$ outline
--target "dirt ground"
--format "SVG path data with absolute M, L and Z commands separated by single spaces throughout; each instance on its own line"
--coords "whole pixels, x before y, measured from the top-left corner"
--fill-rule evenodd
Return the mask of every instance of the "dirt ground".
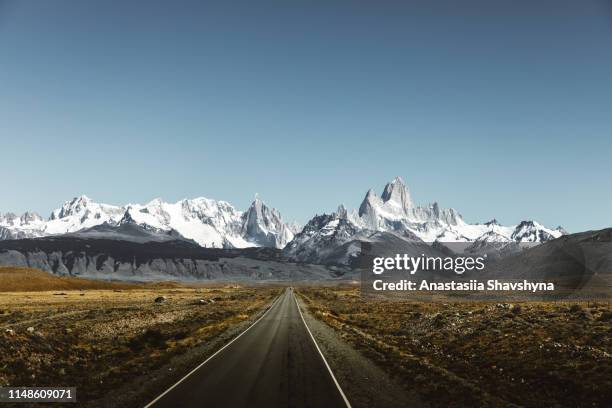
M 314 317 L 334 328 L 341 337 L 382 368 L 411 392 L 418 392 L 423 400 L 433 406 L 446 407 L 450 406 L 609 407 L 612 400 L 612 313 L 608 304 L 598 303 L 569 304 L 565 303 L 434 303 L 363 300 L 357 287 L 311 288 L 301 287 L 297 291 Z
M 345 373 L 348 379 L 358 376 L 363 381 L 372 382 L 371 377 L 388 378 L 405 390 L 409 400 L 436 407 L 482 406 L 571 407 L 607 407 L 612 399 L 612 312 L 608 303 L 571 303 L 411 302 L 364 300 L 355 286 L 328 286 L 296 285 L 300 300 L 308 309 L 307 318 L 312 317 L 332 328 L 341 341 L 323 341 L 321 346 L 338 343 L 329 356 L 332 365 L 346 353 L 359 368 Z M 0 269 L 0 386 L 77 386 L 78 407 L 127 407 L 142 406 L 249 325 L 283 289 L 275 286 L 248 287 L 236 285 L 190 287 L 174 283 L 132 284 L 57 277 L 40 271 Z M 322 339 L 334 337 L 313 326 Z M 356 381 L 356 389 L 371 389 Z M 379 368 L 386 376 L 375 374 Z M 367 400 L 369 390 L 361 400 Z
M 87 279 L 83 279 L 75 277 L 63 277 L 54 275 L 40 270 L 28 268 L 0 267 L 0 292 L 10 292 L 19 291 L 23 292 L 36 291 L 65 290 L 96 289 L 122 289 L 137 288 L 138 285 L 122 282 L 116 282 Z
M 216 341 L 230 329 L 246 324 L 263 310 L 280 292 L 279 288 L 267 287 L 250 288 L 231 285 L 212 288 L 164 288 L 96 289 L 0 293 L 0 386 L 56 386 L 60 385 L 76 387 L 79 406 L 120 406 L 119 402 L 110 403 L 105 400 L 112 390 L 131 389 L 129 383 L 162 369 L 173 370 L 173 359 L 190 353 Z M 217 344 L 214 348 L 203 353 L 213 353 Z M 201 359 L 204 355 L 194 356 Z

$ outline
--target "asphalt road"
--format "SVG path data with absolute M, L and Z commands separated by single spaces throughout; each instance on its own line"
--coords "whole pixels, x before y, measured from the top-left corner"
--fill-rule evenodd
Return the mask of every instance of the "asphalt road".
M 148 406 L 155 408 L 172 407 L 263 407 L 267 408 L 280 407 L 348 407 L 335 381 L 307 328 L 301 316 L 292 290 L 288 289 L 276 301 L 265 315 L 236 339 Z

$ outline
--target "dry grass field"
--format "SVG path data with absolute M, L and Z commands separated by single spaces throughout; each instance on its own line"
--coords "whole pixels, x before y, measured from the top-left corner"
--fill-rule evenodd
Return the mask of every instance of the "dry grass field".
M 580 407 L 607 407 L 612 399 L 612 312 L 606 303 L 560 303 L 412 302 L 363 300 L 357 287 L 298 286 L 297 291 L 314 316 L 335 329 L 340 336 L 411 390 L 417 390 L 424 400 L 435 407 L 471 406 Z M 0 386 L 75 386 L 80 407 L 122 407 L 140 406 L 226 342 L 265 308 L 282 289 L 274 286 L 245 287 L 237 285 L 224 285 L 192 287 L 175 283 L 133 284 L 58 277 L 37 270 L 0 268 Z
M 26 268 L 0 267 L 0 292 L 29 291 L 75 290 L 96 289 L 126 289 L 138 287 L 132 284 L 84 279 L 72 277 L 64 277 L 56 276 L 41 270 Z
M 612 312 L 607 304 L 522 303 L 518 304 L 494 303 L 436 303 L 362 300 L 358 288 L 337 287 L 333 288 L 299 288 L 299 293 L 313 315 L 337 330 L 341 336 L 410 389 L 417 390 L 433 407 L 466 406 L 587 407 L 609 407 L 612 400 Z
M 247 321 L 267 306 L 280 291 L 276 288 L 227 286 L 190 288 L 170 284 L 134 285 L 55 277 L 39 271 L 27 270 L 5 270 L 0 272 L 0 363 L 0 386 L 76 386 L 80 406 L 121 406 L 124 400 L 108 401 L 108 396 L 129 390 L 134 392 L 134 397 L 126 395 L 126 406 L 140 406 L 142 401 L 138 395 L 140 383 L 156 380 L 146 375 L 160 376 L 159 371 L 164 370 L 171 376 L 174 369 L 185 372 L 186 367 L 178 367 L 173 362 L 175 357 L 193 355 L 193 360 L 198 361 L 217 349 L 216 343 L 209 351 L 206 347 L 231 328 Z M 185 360 L 187 367 L 194 362 Z M 41 291 L 46 286 L 53 290 Z

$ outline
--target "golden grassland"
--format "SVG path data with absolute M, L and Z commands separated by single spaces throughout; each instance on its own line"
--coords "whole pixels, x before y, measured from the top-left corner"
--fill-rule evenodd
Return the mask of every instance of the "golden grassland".
M 103 289 L 126 289 L 138 287 L 133 284 L 84 279 L 73 277 L 60 277 L 40 270 L 28 268 L 0 267 L 0 292 L 25 291 L 41 291 L 64 290 Z
M 612 399 L 612 313 L 608 304 L 455 302 L 441 299 L 437 302 L 363 300 L 356 286 L 329 286 L 304 283 L 295 287 L 313 315 L 335 329 L 344 339 L 395 377 L 410 390 L 416 390 L 434 407 L 472 406 L 581 407 L 606 407 Z M 214 284 L 193 286 L 171 282 L 141 284 L 100 281 L 56 276 L 37 270 L 18 268 L 0 268 L 0 386 L 77 386 L 80 406 L 140 406 L 145 400 L 139 399 L 137 386 L 131 386 L 132 382 L 174 368 L 176 359 L 211 345 L 204 353 L 212 354 L 226 340 L 222 337 L 241 323 L 249 321 L 268 305 L 281 289 L 271 285 L 254 287 Z M 122 405 L 107 399 L 126 387 L 135 389 L 136 396 Z
M 79 406 L 98 406 L 91 401 L 99 401 L 132 381 L 169 364 L 175 356 L 187 354 L 215 340 L 229 328 L 248 320 L 266 307 L 279 292 L 279 288 L 269 287 L 250 288 L 231 285 L 192 288 L 164 283 L 149 285 L 126 284 L 70 278 L 59 278 L 39 271 L 14 269 L 0 271 L 1 288 L 0 299 L 0 386 L 75 386 L 78 391 Z
M 609 407 L 612 400 L 612 314 L 607 303 L 570 304 L 566 303 L 486 303 L 482 302 L 438 303 L 362 300 L 358 287 L 301 288 L 297 290 L 313 315 L 337 330 L 342 337 L 396 378 L 409 389 L 416 390 L 434 407 L 464 406 L 591 407 Z

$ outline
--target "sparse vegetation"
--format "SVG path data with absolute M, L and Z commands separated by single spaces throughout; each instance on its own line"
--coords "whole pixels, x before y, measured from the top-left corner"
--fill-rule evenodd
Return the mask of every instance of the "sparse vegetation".
M 364 300 L 356 287 L 318 287 L 298 287 L 298 292 L 313 315 L 335 329 L 347 341 L 411 390 L 415 390 L 434 407 L 470 406 L 581 407 L 605 407 L 612 398 L 612 310 L 605 303 L 550 303 L 420 302 Z M 4 268 L 0 272 L 0 342 L 0 386 L 77 386 L 80 406 L 141 406 L 137 394 L 124 405 L 109 403 L 108 398 L 138 379 L 151 375 L 159 381 L 176 369 L 175 361 L 221 339 L 232 328 L 251 319 L 279 294 L 280 288 L 231 286 L 189 287 L 175 283 L 162 283 L 142 285 L 57 277 L 40 271 Z M 197 355 L 199 361 L 216 350 L 221 343 Z
M 229 328 L 246 321 L 267 305 L 280 291 L 275 288 L 212 287 L 206 288 L 165 288 L 143 286 L 112 284 L 115 289 L 73 290 L 56 286 L 53 291 L 23 292 L 8 292 L 0 294 L 0 386 L 75 386 L 78 390 L 79 406 L 117 406 L 102 400 L 127 384 L 163 367 L 167 374 L 172 374 L 174 357 L 188 354 L 216 339 Z M 80 288 L 101 283 L 82 280 Z M 140 406 L 143 401 L 131 401 L 130 406 Z M 156 303 L 155 299 L 162 296 L 167 299 L 162 303 Z M 205 355 L 193 356 L 198 363 Z M 204 305 L 195 305 L 202 299 L 208 302 Z
M 341 336 L 412 390 L 416 390 L 433 406 L 509 406 L 516 405 L 530 407 L 607 407 L 612 399 L 612 322 L 608 303 L 569 304 L 559 303 L 437 303 L 363 300 L 357 288 L 338 287 L 334 288 L 300 288 L 299 293 L 313 315 L 337 330 Z
M 127 289 L 139 287 L 137 285 L 123 282 L 115 282 L 67 277 L 58 276 L 36 269 L 28 268 L 0 267 L 0 292 L 6 292 L 21 291 L 25 292 L 34 291 L 48 291 L 92 289 Z

